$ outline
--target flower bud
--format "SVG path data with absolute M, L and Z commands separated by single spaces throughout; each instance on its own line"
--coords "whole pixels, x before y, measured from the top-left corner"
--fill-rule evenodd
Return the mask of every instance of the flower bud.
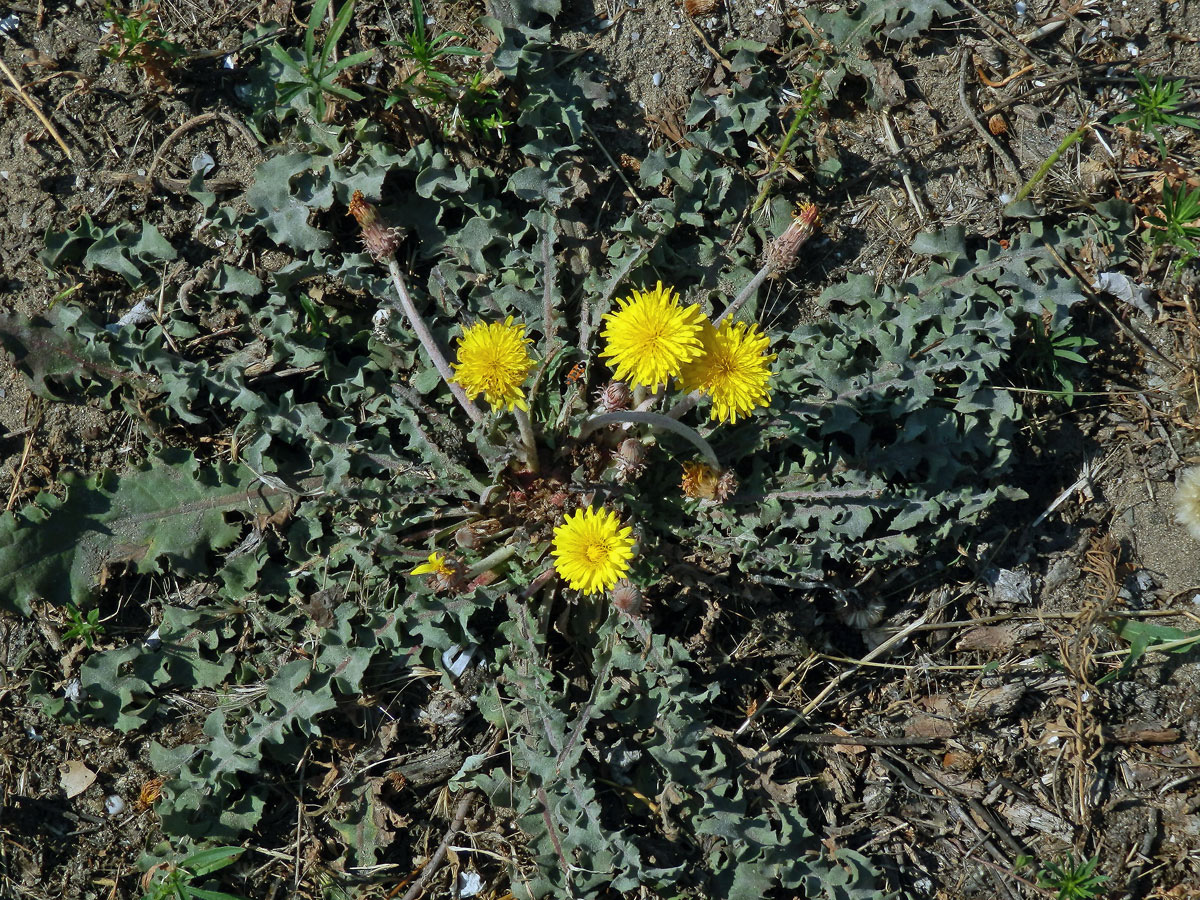
M 623 613 L 633 617 L 639 617 L 645 606 L 643 594 L 638 587 L 627 579 L 621 579 L 611 589 L 610 598 L 613 606 Z
M 356 190 L 353 194 L 349 207 L 348 214 L 354 216 L 362 231 L 362 240 L 365 248 L 377 262 L 393 256 L 402 238 L 401 229 L 385 226 L 380 219 L 377 208 L 366 200 L 361 192 Z
M 764 255 L 764 263 L 769 267 L 771 277 L 777 277 L 795 267 L 800 249 L 813 234 L 820 219 L 819 211 L 815 204 L 807 204 L 800 207 L 795 217 L 786 230 L 767 246 Z
M 646 447 L 638 440 L 634 438 L 626 438 L 618 447 L 614 454 L 617 471 L 617 478 L 619 482 L 624 483 L 634 480 L 645 470 Z
M 735 493 L 738 487 L 738 482 L 733 472 L 717 470 L 706 463 L 698 461 L 684 463 L 684 473 L 681 485 L 684 495 L 689 499 L 709 500 L 720 503 L 725 501 Z
M 605 412 L 613 412 L 628 409 L 632 403 L 633 395 L 627 384 L 619 381 L 613 381 L 597 393 L 596 399 L 601 409 Z

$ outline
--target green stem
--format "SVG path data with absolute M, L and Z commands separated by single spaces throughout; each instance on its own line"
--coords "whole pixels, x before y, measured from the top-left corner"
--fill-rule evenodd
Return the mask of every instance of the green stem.
M 526 463 L 531 473 L 537 473 L 539 469 L 539 458 L 535 435 L 528 412 L 514 406 L 514 413 L 519 429 L 523 446 Z
M 393 256 L 388 256 L 387 263 L 398 297 L 400 306 L 410 326 L 441 376 L 462 408 L 475 423 L 484 421 L 484 415 L 466 394 L 462 387 L 453 378 L 453 373 L 444 355 L 441 351 L 423 319 L 416 309 L 408 293 L 398 264 Z
M 1013 202 L 1019 202 L 1027 199 L 1032 190 L 1046 175 L 1050 169 L 1061 157 L 1063 153 L 1081 139 L 1091 125 L 1087 122 L 1066 136 L 1060 144 L 1040 166 L 1034 174 L 1017 194 Z
M 818 74 L 812 83 L 805 90 L 801 105 L 781 143 L 780 148 L 773 159 L 763 180 L 762 184 L 751 210 L 751 214 L 756 213 L 764 204 L 770 189 L 771 179 L 775 171 L 779 166 L 803 120 L 807 118 L 814 104 L 820 93 L 820 84 L 821 78 Z
M 696 447 L 710 465 L 717 470 L 721 468 L 718 458 L 708 442 L 694 429 L 662 414 L 650 412 L 626 411 L 618 411 L 594 416 L 586 421 L 581 430 L 581 438 L 606 425 L 624 422 L 639 424 L 670 431 L 683 438 Z
M 517 545 L 509 544 L 499 548 L 469 569 L 466 577 L 472 579 L 495 568 L 515 555 L 517 551 Z

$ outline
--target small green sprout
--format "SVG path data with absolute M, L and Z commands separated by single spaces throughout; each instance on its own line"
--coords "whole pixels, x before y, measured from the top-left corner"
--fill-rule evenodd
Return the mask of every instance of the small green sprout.
M 170 68 L 186 51 L 177 43 L 167 40 L 154 18 L 157 12 L 157 5 L 148 0 L 139 9 L 132 11 L 127 15 L 117 10 L 110 2 L 106 2 L 103 15 L 106 22 L 110 23 L 109 33 L 99 48 L 101 54 L 111 60 L 142 71 L 150 78 L 159 83 L 165 83 L 165 70 Z
M 1088 900 L 1097 896 L 1101 885 L 1109 880 L 1107 876 L 1094 874 L 1100 858 L 1098 855 L 1077 863 L 1073 855 L 1069 854 L 1062 863 L 1046 862 L 1042 867 L 1038 876 L 1038 886 L 1055 891 L 1056 900 Z
M 1069 406 L 1073 405 L 1076 389 L 1069 370 L 1070 365 L 1087 365 L 1088 361 L 1082 352 L 1098 346 L 1098 341 L 1086 336 L 1071 334 L 1064 325 L 1055 329 L 1049 322 L 1038 320 L 1030 322 L 1029 336 L 1031 342 L 1021 360 L 1025 368 L 1037 380 L 1056 382 L 1062 390 L 1052 392 L 1051 396 L 1061 399 Z
M 1149 234 L 1156 254 L 1166 243 L 1176 247 L 1181 255 L 1174 265 L 1177 273 L 1200 253 L 1196 242 L 1200 234 L 1200 188 L 1190 189 L 1184 184 L 1172 189 L 1164 183 L 1162 191 L 1162 206 L 1160 214 L 1147 217 L 1145 222 L 1155 229 Z
M 82 639 L 87 649 L 93 649 L 96 638 L 104 634 L 105 628 L 99 621 L 99 609 L 93 608 L 85 614 L 76 606 L 70 605 L 66 609 L 69 622 L 69 626 L 63 635 L 64 640 Z
M 363 100 L 362 94 L 335 83 L 336 77 L 348 69 L 367 61 L 373 54 L 374 50 L 363 50 L 336 61 L 331 60 L 338 41 L 350 23 L 354 10 L 354 0 L 345 4 L 335 16 L 319 53 L 316 48 L 316 34 L 330 6 L 331 0 L 316 0 L 307 22 L 301 53 L 303 58 L 299 61 L 276 42 L 268 48 L 273 58 L 301 80 L 280 89 L 277 102 L 284 105 L 303 92 L 307 92 L 314 117 L 319 121 L 325 121 L 328 110 L 326 95 L 352 101 Z
M 465 41 L 466 37 L 459 32 L 445 31 L 431 37 L 426 28 L 423 0 L 412 0 L 413 32 L 401 40 L 385 42 L 386 46 L 399 48 L 401 59 L 407 61 L 411 70 L 400 84 L 401 92 L 391 94 L 384 103 L 387 109 L 409 97 L 422 101 L 424 105 L 436 105 L 463 94 L 464 90 L 455 79 L 437 68 L 438 61 L 445 57 L 478 57 L 483 55 L 481 50 L 452 43 L 454 41 Z
M 1131 97 L 1136 109 L 1117 115 L 1111 120 L 1112 124 L 1130 123 L 1132 128 L 1139 132 L 1149 132 L 1157 143 L 1161 157 L 1166 159 L 1168 152 L 1160 129 L 1170 126 L 1179 126 L 1200 130 L 1200 120 L 1175 112 L 1183 102 L 1183 79 L 1165 83 L 1160 75 L 1152 85 L 1141 72 L 1135 73 L 1139 86 L 1138 92 Z
M 160 863 L 150 869 L 142 879 L 143 895 L 142 900 L 241 900 L 241 898 L 222 892 L 193 887 L 191 883 L 195 878 L 201 878 L 230 865 L 246 850 L 241 847 L 218 847 L 196 853 L 177 863 Z

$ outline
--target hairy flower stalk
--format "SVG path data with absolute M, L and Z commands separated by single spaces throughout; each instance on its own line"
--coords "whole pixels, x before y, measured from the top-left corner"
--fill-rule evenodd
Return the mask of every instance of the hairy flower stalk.
M 815 232 L 820 220 L 820 211 L 815 204 L 806 204 L 798 209 L 796 216 L 785 231 L 764 250 L 764 264 L 722 313 L 713 320 L 713 326 L 720 326 L 728 319 L 735 315 L 768 277 L 777 277 L 797 264 L 800 249 Z M 678 402 L 665 414 L 675 419 L 681 418 L 697 404 L 702 395 L 700 390 L 693 390 Z
M 482 411 L 474 404 L 461 387 L 453 382 L 453 374 L 447 361 L 409 295 L 395 255 L 398 240 L 394 229 L 386 229 L 380 222 L 377 209 L 363 198 L 361 192 L 355 191 L 350 204 L 349 214 L 354 216 L 362 229 L 364 242 L 368 249 L 377 260 L 386 263 L 396 291 L 401 311 L 440 375 L 468 416 L 475 422 L 482 422 L 484 418 Z

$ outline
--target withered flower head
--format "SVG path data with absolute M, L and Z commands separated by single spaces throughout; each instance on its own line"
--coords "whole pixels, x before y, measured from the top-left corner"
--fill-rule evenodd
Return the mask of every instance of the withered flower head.
M 382 223 L 377 208 L 366 200 L 361 191 L 354 190 L 347 213 L 356 219 L 362 232 L 362 240 L 365 248 L 377 262 L 392 257 L 399 246 L 402 236 L 400 229 L 386 226 Z
M 689 499 L 694 499 L 724 502 L 735 493 L 738 487 L 736 476 L 730 471 L 721 471 L 701 461 L 684 462 L 684 473 L 681 485 L 684 495 Z
M 821 215 L 815 204 L 805 204 L 798 209 L 795 217 L 784 232 L 766 247 L 764 262 L 769 267 L 771 276 L 776 277 L 793 268 L 797 264 L 799 250 L 815 231 Z

